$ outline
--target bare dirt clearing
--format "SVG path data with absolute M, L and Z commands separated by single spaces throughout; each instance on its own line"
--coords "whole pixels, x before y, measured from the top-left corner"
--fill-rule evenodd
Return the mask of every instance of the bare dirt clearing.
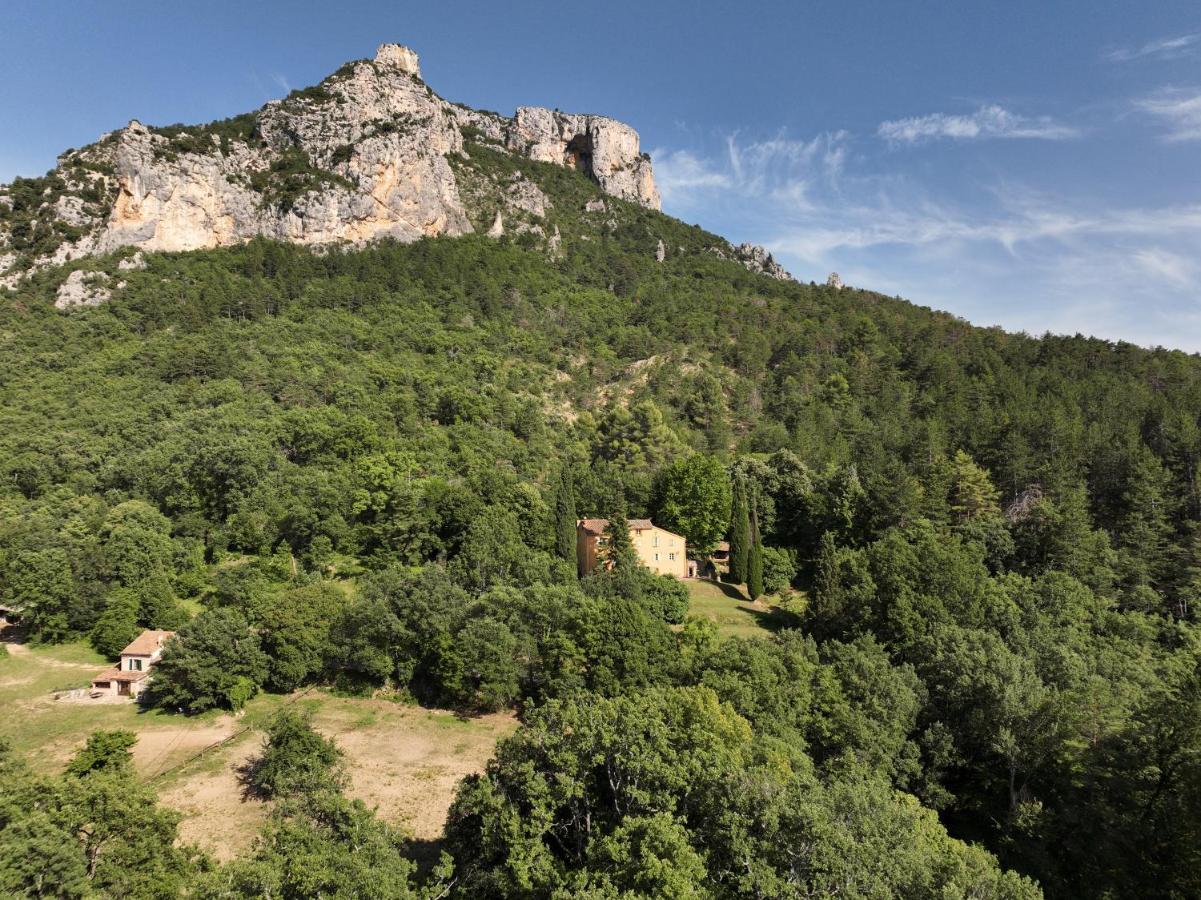
M 0 663 L 0 732 L 38 773 L 57 774 L 93 730 L 126 729 L 139 736 L 133 751 L 136 770 L 156 787 L 162 802 L 182 813 L 181 840 L 196 844 L 224 861 L 246 851 L 270 811 L 270 805 L 244 796 L 238 770 L 261 749 L 264 725 L 277 707 L 288 702 L 312 712 L 317 729 L 336 740 L 345 752 L 350 784 L 346 793 L 377 809 L 379 816 L 425 841 L 439 837 L 457 784 L 466 775 L 483 770 L 498 740 L 516 727 L 516 719 L 508 713 L 463 720 L 449 712 L 410 706 L 383 699 L 337 697 L 317 690 L 290 697 L 258 696 L 241 716 L 214 713 L 192 718 L 138 709 L 137 704 L 55 700 L 53 692 L 82 686 L 107 663 L 83 644 L 42 647 L 8 644 Z
M 229 742 L 207 750 L 161 778 L 159 792 L 162 802 L 182 812 L 181 839 L 196 844 L 223 861 L 245 852 L 269 814 L 271 804 L 245 797 L 239 770 L 260 752 L 264 736 L 260 728 L 277 706 L 290 701 L 313 714 L 314 725 L 343 748 L 350 784 L 346 793 L 374 808 L 384 820 L 401 827 L 420 840 L 439 838 L 458 781 L 470 773 L 482 771 L 498 739 L 517 727 L 514 716 L 502 714 L 464 720 L 448 712 L 402 705 L 386 700 L 336 697 L 317 691 L 291 698 L 259 697 L 240 720 L 214 721 L 205 733 L 211 744 L 233 735 Z M 164 751 L 174 757 L 184 744 L 204 746 L 197 731 L 188 733 Z
M 351 784 L 347 794 L 375 807 L 384 820 L 400 825 L 420 840 L 439 837 L 457 784 L 464 776 L 482 771 L 498 740 L 517 726 L 512 714 L 498 714 L 463 720 L 448 712 L 399 705 L 381 700 L 350 700 L 327 698 L 313 722 L 323 733 L 334 737 L 345 752 Z

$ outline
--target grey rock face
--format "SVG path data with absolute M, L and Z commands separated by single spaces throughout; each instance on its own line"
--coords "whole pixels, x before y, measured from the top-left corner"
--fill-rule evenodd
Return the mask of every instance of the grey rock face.
M 381 65 L 391 66 L 418 78 L 420 78 L 419 56 L 411 49 L 397 44 L 383 44 L 378 47 L 374 60 Z
M 510 148 L 534 159 L 577 168 L 595 180 L 606 193 L 658 210 L 661 206 L 660 196 L 654 182 L 650 157 L 640 152 L 639 134 L 627 125 L 602 116 L 569 114 L 538 107 L 519 107 L 507 140 Z
M 55 308 L 64 309 L 79 306 L 94 306 L 111 299 L 111 293 L 106 284 L 105 276 L 80 270 L 76 270 L 71 272 L 56 293 Z
M 749 270 L 758 273 L 767 275 L 778 280 L 794 280 L 791 274 L 786 271 L 772 256 L 766 249 L 760 246 L 748 243 L 743 243 L 734 248 L 733 256 Z
M 464 129 L 471 128 L 491 145 L 534 159 L 580 168 L 609 194 L 659 209 L 649 158 L 640 153 L 637 132 L 623 124 L 600 116 L 575 116 L 532 107 L 519 109 L 513 119 L 451 104 L 421 82 L 418 54 L 398 44 L 383 44 L 372 59 L 347 64 L 317 86 L 269 103 L 235 129 L 225 122 L 191 129 L 151 129 L 136 121 L 85 149 L 64 154 L 56 171 L 68 188 L 47 202 L 40 213 L 81 233 L 60 245 L 53 255 L 33 260 L 34 268 L 129 246 L 160 251 L 196 250 L 239 243 L 258 235 L 310 245 L 361 243 L 386 236 L 408 242 L 425 236 L 460 235 L 473 231 L 450 159 L 464 151 Z M 505 189 L 505 206 L 541 220 L 550 202 L 535 184 L 517 176 Z M 9 236 L 0 220 L 0 280 L 16 271 Z
M 846 286 L 837 272 L 831 272 L 827 279 L 826 284 L 829 287 L 839 290 L 843 289 Z

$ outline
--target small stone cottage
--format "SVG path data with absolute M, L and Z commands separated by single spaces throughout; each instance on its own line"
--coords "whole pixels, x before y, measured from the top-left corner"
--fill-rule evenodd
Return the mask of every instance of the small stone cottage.
M 171 631 L 149 629 L 144 631 L 121 652 L 118 664 L 95 677 L 91 683 L 91 697 L 96 698 L 108 696 L 136 698 L 150 681 L 151 669 L 159 661 L 164 643 L 176 633 Z

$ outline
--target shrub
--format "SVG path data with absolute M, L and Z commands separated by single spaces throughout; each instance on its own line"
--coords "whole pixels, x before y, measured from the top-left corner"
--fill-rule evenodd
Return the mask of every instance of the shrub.
M 132 756 L 129 751 L 137 740 L 137 736 L 128 731 L 118 730 L 114 731 L 97 731 L 90 735 L 84 747 L 77 752 L 68 765 L 66 773 L 80 777 L 97 771 L 127 773 L 132 770 Z
M 312 727 L 310 717 L 290 709 L 283 709 L 276 714 L 268 726 L 262 755 L 247 776 L 248 785 L 265 797 L 273 798 L 340 790 L 346 780 L 341 765 L 343 754 L 332 739 L 325 738 Z
M 780 593 L 790 587 L 797 574 L 796 554 L 794 550 L 774 547 L 763 546 L 763 586 L 765 591 L 770 594 Z
M 674 625 L 683 622 L 689 607 L 689 592 L 686 586 L 677 579 L 669 575 L 652 575 L 648 575 L 643 592 L 643 602 L 648 612 Z

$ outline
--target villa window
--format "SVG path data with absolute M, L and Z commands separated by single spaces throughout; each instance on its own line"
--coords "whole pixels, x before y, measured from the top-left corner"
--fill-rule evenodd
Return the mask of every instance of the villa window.
M 675 553 L 670 553 L 668 554 L 669 558 L 669 561 L 674 561 L 675 559 Z
M 652 538 L 652 547 L 659 547 L 659 534 L 654 534 Z

